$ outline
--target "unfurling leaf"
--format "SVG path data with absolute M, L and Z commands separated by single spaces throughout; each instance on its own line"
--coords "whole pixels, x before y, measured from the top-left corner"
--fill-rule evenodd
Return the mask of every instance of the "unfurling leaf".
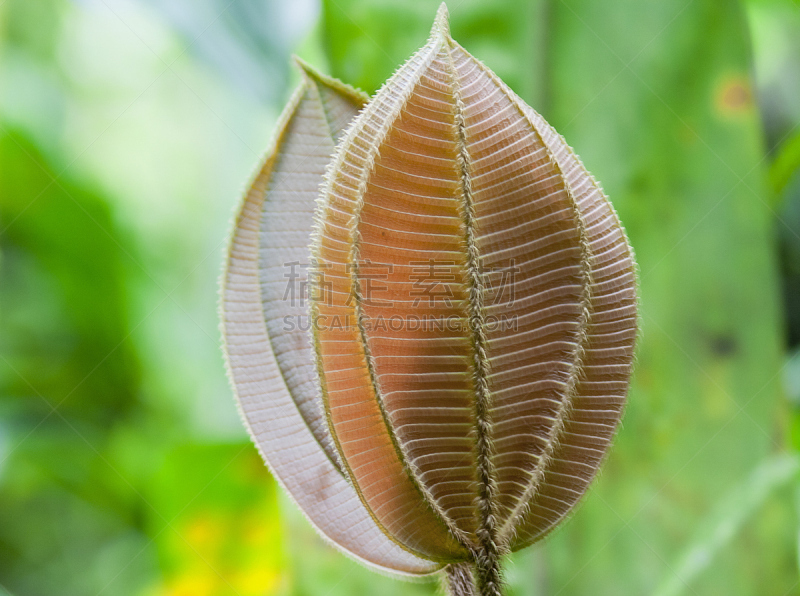
M 267 462 L 322 533 L 346 551 L 385 569 L 424 575 L 449 564 L 454 583 L 464 584 L 463 563 L 474 563 L 481 594 L 500 594 L 500 556 L 541 539 L 563 519 L 587 490 L 613 437 L 626 398 L 636 333 L 635 265 L 625 234 L 608 200 L 563 139 L 507 86 L 451 38 L 443 4 L 427 44 L 399 69 L 342 133 L 365 99 L 342 84 L 310 72 L 288 109 L 274 147 L 248 195 L 237 222 L 223 292 L 223 322 L 231 374 L 248 425 Z M 287 276 L 310 287 L 310 325 L 286 326 L 287 321 L 301 320 L 305 306 L 290 300 Z

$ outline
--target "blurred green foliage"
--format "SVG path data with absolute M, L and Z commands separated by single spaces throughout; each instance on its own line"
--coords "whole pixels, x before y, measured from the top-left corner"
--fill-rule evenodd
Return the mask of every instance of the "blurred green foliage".
M 0 8 L 0 591 L 17 596 L 107 594 L 144 596 L 434 594 L 436 583 L 404 583 L 367 571 L 323 543 L 271 479 L 244 433 L 224 376 L 216 327 L 216 284 L 228 222 L 244 181 L 259 159 L 287 93 L 291 50 L 372 93 L 425 39 L 438 3 L 432 0 L 404 4 L 385 0 L 272 1 L 6 0 Z M 792 0 L 752 0 L 744 5 L 705 0 L 646 2 L 631 0 L 455 0 L 449 4 L 454 38 L 491 67 L 560 131 L 603 183 L 631 236 L 641 266 L 642 332 L 637 370 L 622 430 L 600 479 L 573 517 L 549 539 L 511 558 L 507 575 L 510 594 L 787 594 L 799 591 L 797 555 L 800 427 L 800 156 L 800 5 Z

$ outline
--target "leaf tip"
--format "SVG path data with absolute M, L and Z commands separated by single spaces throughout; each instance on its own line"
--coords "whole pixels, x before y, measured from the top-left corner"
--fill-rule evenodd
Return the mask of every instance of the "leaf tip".
M 437 34 L 440 34 L 446 38 L 450 38 L 449 21 L 449 13 L 445 2 L 442 2 L 437 11 L 433 27 L 431 33 L 432 36 Z
M 312 66 L 295 54 L 292 54 L 291 58 L 294 63 L 301 72 L 305 78 L 315 79 L 319 79 L 319 73 Z
M 325 74 L 320 71 L 295 54 L 292 54 L 291 58 L 295 65 L 300 70 L 304 85 L 317 86 L 322 89 L 332 90 L 336 94 L 343 96 L 356 104 L 358 108 L 362 107 L 370 97 L 359 89 L 346 84 L 339 80 Z

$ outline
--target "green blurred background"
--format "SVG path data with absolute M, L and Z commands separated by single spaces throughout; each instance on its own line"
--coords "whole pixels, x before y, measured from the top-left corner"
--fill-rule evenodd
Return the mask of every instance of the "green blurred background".
M 239 421 L 223 367 L 216 311 L 217 283 L 232 211 L 272 132 L 274 123 L 297 78 L 288 65 L 291 52 L 372 93 L 425 39 L 438 3 L 376 0 L 0 0 L 0 596 L 434 595 L 436 583 L 404 583 L 367 571 L 324 544 L 272 481 Z M 800 4 L 795 0 L 533 0 L 451 0 L 452 35 L 489 65 L 567 138 L 605 187 L 629 232 L 640 263 L 642 333 L 630 404 L 606 468 L 577 512 L 546 541 L 510 558 L 507 573 L 509 595 L 800 595 L 798 556 L 800 525 L 800 101 Z

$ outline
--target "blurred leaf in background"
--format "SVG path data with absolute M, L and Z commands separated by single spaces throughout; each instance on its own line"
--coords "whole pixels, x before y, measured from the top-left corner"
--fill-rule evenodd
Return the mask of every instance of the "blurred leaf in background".
M 219 47 L 240 48 L 222 59 L 232 72 L 246 72 L 246 63 L 284 71 L 299 32 L 284 26 L 282 37 L 266 38 L 255 58 L 239 40 L 233 23 L 247 21 L 240 9 L 222 20 L 224 6 L 210 15 L 170 3 L 171 15 L 200 19 L 201 29 L 183 31 L 142 2 L 7 1 L 0 5 L 0 397 L 0 593 L 33 595 L 138 594 L 257 594 L 286 591 L 282 539 L 274 485 L 243 430 L 226 381 L 220 356 L 216 312 L 216 280 L 232 205 L 269 134 L 279 103 L 287 93 L 285 77 L 234 93 L 218 65 L 204 59 L 200 39 L 225 40 Z M 295 13 L 301 24 L 314 15 Z
M 210 444 L 180 445 L 168 454 L 153 483 L 148 529 L 159 546 L 164 583 L 153 594 L 198 596 L 225 595 L 254 596 L 266 593 L 284 593 L 286 589 L 285 561 L 283 555 L 283 534 L 277 508 L 277 485 L 265 481 L 263 462 L 249 444 L 224 446 Z M 218 470 L 211 478 L 209 471 Z
M 134 490 L 113 473 L 106 458 L 113 429 L 131 419 L 140 383 L 140 365 L 135 351 L 124 341 L 130 330 L 124 283 L 123 248 L 116 241 L 105 198 L 73 183 L 55 180 L 56 172 L 23 134 L 5 129 L 0 140 L 0 219 L 3 223 L 1 280 L 3 321 L 0 379 L 2 428 L 7 434 L 7 450 L 4 454 L 0 495 L 0 580 L 25 593 L 79 594 L 101 589 L 111 578 L 110 569 L 125 562 L 145 544 L 145 538 L 135 521 L 139 504 Z M 133 570 L 152 573 L 153 560 L 143 556 Z M 134 593 L 135 575 L 131 584 L 120 583 L 120 593 Z
M 786 305 L 787 333 L 790 351 L 784 376 L 792 409 L 792 443 L 795 449 L 800 449 L 800 342 L 800 98 L 800 4 L 793 0 L 750 0 L 747 5 L 755 53 L 755 68 L 767 147 L 771 162 L 769 176 L 773 192 L 774 210 L 777 215 L 775 229 L 779 251 L 784 301 Z

